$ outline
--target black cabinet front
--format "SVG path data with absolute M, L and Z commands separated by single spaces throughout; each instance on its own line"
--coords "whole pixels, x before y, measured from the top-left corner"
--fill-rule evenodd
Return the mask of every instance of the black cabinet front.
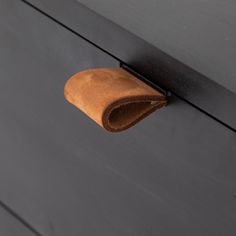
M 173 96 L 170 105 L 155 113 L 127 131 L 117 134 L 110 134 L 103 130 L 75 108 L 66 102 L 63 95 L 64 84 L 68 77 L 80 70 L 97 67 L 110 67 L 119 66 L 119 62 L 53 21 L 21 2 L 2 0 L 0 11 L 0 106 L 1 110 L 0 121 L 0 177 L 1 200 L 26 221 L 38 232 L 43 235 L 71 236 L 84 235 L 154 235 L 221 235 L 234 236 L 236 231 L 235 219 L 236 215 L 236 174 L 235 170 L 236 160 L 236 136 L 233 132 L 186 103 Z

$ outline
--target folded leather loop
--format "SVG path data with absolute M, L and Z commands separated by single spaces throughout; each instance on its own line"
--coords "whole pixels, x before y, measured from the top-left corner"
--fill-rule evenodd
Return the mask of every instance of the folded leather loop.
M 122 131 L 132 126 L 155 110 L 166 105 L 166 98 L 163 94 L 149 86 L 122 68 L 99 68 L 79 72 L 71 77 L 66 83 L 64 89 L 64 94 L 66 99 L 86 114 L 92 119 L 107 130 L 113 132 Z

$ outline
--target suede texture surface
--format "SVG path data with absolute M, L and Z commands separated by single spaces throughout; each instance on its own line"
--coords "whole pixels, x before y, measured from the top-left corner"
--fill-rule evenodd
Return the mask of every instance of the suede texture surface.
M 102 127 L 111 132 L 116 132 L 124 130 L 132 126 L 155 110 L 164 106 L 167 104 L 166 97 L 160 92 L 151 87 L 127 71 L 122 68 L 98 68 L 96 69 L 86 70 L 77 73 L 67 80 L 64 89 L 64 95 L 67 100 L 82 111 Z

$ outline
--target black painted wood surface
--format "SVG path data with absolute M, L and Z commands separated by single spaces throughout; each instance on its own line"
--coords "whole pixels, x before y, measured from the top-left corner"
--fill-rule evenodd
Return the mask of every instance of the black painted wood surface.
M 1 200 L 13 209 L 43 235 L 71 236 L 84 235 L 136 235 L 167 235 L 220 235 L 234 236 L 236 232 L 235 220 L 236 216 L 236 174 L 235 170 L 236 160 L 236 134 L 220 124 L 174 96 L 169 106 L 155 113 L 128 131 L 114 135 L 104 131 L 75 108 L 67 103 L 63 96 L 63 87 L 67 78 L 76 71 L 92 67 L 109 66 L 118 66 L 118 62 L 20 1 L 1 0 L 0 15 L 0 107 L 1 111 L 0 120 L 0 177 Z

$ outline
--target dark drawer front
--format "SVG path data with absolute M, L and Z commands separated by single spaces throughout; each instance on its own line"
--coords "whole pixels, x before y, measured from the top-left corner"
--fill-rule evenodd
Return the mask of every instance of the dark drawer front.
M 155 113 L 133 128 L 123 133 L 111 134 L 104 131 L 80 112 L 66 102 L 63 96 L 63 86 L 69 76 L 79 70 L 104 66 L 118 66 L 119 62 L 110 57 L 80 38 L 21 2 L 2 0 L 0 10 L 0 68 L 0 105 L 1 109 L 0 124 L 0 179 L 1 199 L 24 219 L 43 235 L 71 236 L 84 235 L 196 235 L 235 235 L 236 229 L 235 221 L 236 215 L 236 174 L 235 170 L 236 160 L 236 137 L 234 133 L 187 104 L 173 97 L 173 101 L 167 108 Z
M 236 132 L 236 84 L 235 80 L 236 70 L 235 63 L 236 53 L 235 46 L 236 36 L 235 27 L 236 23 L 234 15 L 236 3 L 229 0 L 223 3 L 221 0 L 196 2 L 196 0 L 163 1 L 165 0 L 146 1 L 124 0 L 117 1 L 113 0 L 108 1 L 104 0 L 99 1 L 93 0 L 49 0 L 24 0 L 25 3 L 32 6 L 43 14 L 50 15 L 50 18 L 61 23 L 69 29 L 86 37 L 133 68 L 153 82 L 160 85 L 209 114 Z

